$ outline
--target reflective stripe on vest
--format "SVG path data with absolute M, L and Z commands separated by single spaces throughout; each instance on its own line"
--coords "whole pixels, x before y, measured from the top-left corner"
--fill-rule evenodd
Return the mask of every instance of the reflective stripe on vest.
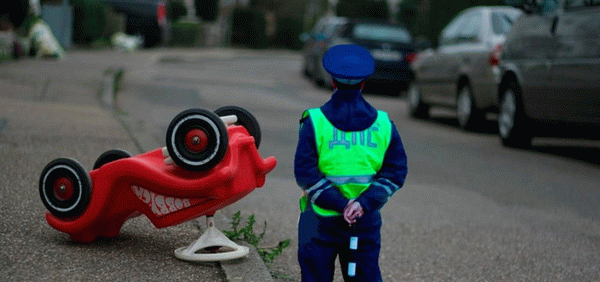
M 355 199 L 366 190 L 372 182 L 374 177 L 381 167 L 391 139 L 391 122 L 386 112 L 379 111 L 375 122 L 368 128 L 362 131 L 343 131 L 333 126 L 318 107 L 305 112 L 311 119 L 315 133 L 316 145 L 319 158 L 318 165 L 319 169 L 340 191 L 342 195 L 348 199 Z M 321 208 L 312 203 L 313 211 L 322 216 L 333 216 L 340 214 L 335 211 Z

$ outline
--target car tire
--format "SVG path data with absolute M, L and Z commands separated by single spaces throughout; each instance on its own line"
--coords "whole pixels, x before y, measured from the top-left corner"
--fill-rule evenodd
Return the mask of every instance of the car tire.
M 482 125 L 485 118 L 484 112 L 478 109 L 475 104 L 474 98 L 472 94 L 471 87 L 467 84 L 460 87 L 457 93 L 456 106 L 456 113 L 459 127 L 465 130 L 475 130 Z
M 69 218 L 79 216 L 88 206 L 91 195 L 91 182 L 89 176 L 83 167 L 77 161 L 67 158 L 60 158 L 52 161 L 43 169 L 39 182 L 39 190 L 41 199 L 45 207 L 55 216 L 61 218 Z
M 166 140 L 166 145 L 169 155 L 176 164 L 190 171 L 199 171 L 211 169 L 221 161 L 227 152 L 228 144 L 228 136 L 226 126 L 219 117 L 214 113 L 210 111 L 202 109 L 190 109 L 180 113 L 172 120 L 167 129 Z
M 421 119 L 429 119 L 429 105 L 423 103 L 421 93 L 419 87 L 416 83 L 411 83 L 408 88 L 407 96 L 408 100 L 409 113 L 411 117 Z
M 498 124 L 499 136 L 504 146 L 516 148 L 526 148 L 530 146 L 533 136 L 530 126 L 529 127 L 530 122 L 524 111 L 522 104 L 520 87 L 514 82 L 510 82 L 503 93 L 501 97 L 500 107 L 498 117 Z
M 321 72 L 318 67 L 316 70 L 315 68 L 315 72 L 313 76 L 313 81 L 316 86 L 320 88 L 324 87 L 325 85 L 324 79 L 322 77 Z
M 99 168 L 104 165 L 117 160 L 125 158 L 128 158 L 132 156 L 129 152 L 119 149 L 114 149 L 107 151 L 100 155 L 94 164 L 93 168 L 94 170 Z
M 215 114 L 219 116 L 236 115 L 237 119 L 236 125 L 241 125 L 247 130 L 250 135 L 254 137 L 255 141 L 256 148 L 258 149 L 260 145 L 261 139 L 261 130 L 258 122 L 254 116 L 250 112 L 243 108 L 235 106 L 225 106 L 215 110 Z
M 307 78 L 311 78 L 312 76 L 310 72 L 308 67 L 308 63 L 309 63 L 307 58 L 305 56 L 303 63 L 302 71 L 301 72 L 303 76 L 303 77 Z

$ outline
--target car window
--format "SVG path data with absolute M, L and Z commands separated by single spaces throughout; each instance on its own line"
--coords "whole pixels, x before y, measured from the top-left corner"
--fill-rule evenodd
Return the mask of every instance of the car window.
M 400 43 L 412 43 L 412 38 L 409 32 L 404 28 L 400 26 L 390 26 L 374 24 L 359 24 L 361 25 L 356 25 L 352 32 L 352 36 L 357 39 L 367 40 L 384 41 L 388 41 Z
M 491 20 L 492 24 L 492 28 L 494 33 L 500 35 L 504 35 L 508 33 L 513 24 L 520 15 L 521 14 L 517 12 L 513 13 L 499 12 L 492 12 Z
M 462 23 L 466 21 L 467 19 L 462 16 L 458 16 L 460 17 L 456 18 L 449 23 L 442 31 L 440 38 L 440 44 L 443 45 L 450 44 L 453 40 L 453 39 L 457 37 L 458 30 Z
M 462 23 L 459 27 L 458 36 L 458 41 L 472 41 L 478 37 L 483 21 L 481 13 L 470 13 L 464 18 L 468 19 Z
M 483 21 L 481 12 L 475 11 L 460 16 L 451 22 L 442 32 L 440 39 L 440 45 L 456 44 L 476 41 Z
M 316 25 L 315 25 L 313 29 L 313 33 L 316 34 L 320 33 L 323 28 L 325 25 L 325 21 L 326 20 L 322 19 L 318 21 Z

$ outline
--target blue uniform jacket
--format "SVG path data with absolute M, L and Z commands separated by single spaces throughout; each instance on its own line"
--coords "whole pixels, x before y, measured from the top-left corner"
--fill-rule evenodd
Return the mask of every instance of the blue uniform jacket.
M 318 168 L 318 157 L 313 126 L 309 118 L 300 120 L 299 140 L 295 156 L 294 170 L 297 183 L 304 191 L 314 187 L 308 195 L 309 200 L 323 208 L 335 210 L 339 212 L 343 211 L 348 201 L 330 181 L 325 178 Z M 407 173 L 407 159 L 402 142 L 396 127 L 392 123 L 392 130 L 391 141 L 386 153 L 382 167 L 371 185 L 357 200 L 361 205 L 365 213 L 377 211 L 382 207 L 393 194 L 403 186 Z M 360 90 L 338 90 L 333 94 L 331 99 L 320 108 L 329 121 L 337 128 L 346 131 L 362 131 L 371 126 L 377 117 L 377 110 L 370 105 L 363 97 Z

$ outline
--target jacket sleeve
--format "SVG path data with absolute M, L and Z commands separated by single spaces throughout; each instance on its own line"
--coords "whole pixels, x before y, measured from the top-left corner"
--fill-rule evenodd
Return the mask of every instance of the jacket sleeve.
M 392 124 L 392 135 L 390 143 L 385 155 L 382 167 L 376 176 L 374 180 L 367 190 L 357 198 L 365 213 L 381 209 L 391 196 L 403 186 L 407 173 L 407 157 L 399 134 L 394 124 Z
M 342 195 L 338 189 L 334 187 L 331 181 L 327 180 L 322 172 L 318 168 L 318 153 L 316 147 L 315 135 L 312 123 L 310 118 L 303 118 L 300 122 L 300 127 L 299 138 L 294 160 L 294 172 L 297 184 L 303 189 L 308 196 L 309 201 L 313 202 L 320 207 L 337 211 L 342 212 L 349 200 Z

